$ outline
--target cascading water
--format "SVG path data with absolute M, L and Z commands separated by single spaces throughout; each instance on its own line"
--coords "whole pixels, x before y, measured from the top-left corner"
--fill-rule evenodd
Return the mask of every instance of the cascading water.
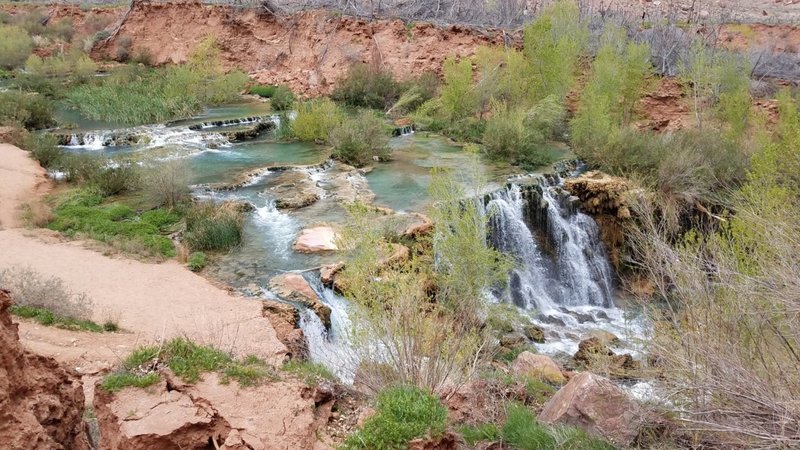
M 489 195 L 485 202 L 489 220 L 489 240 L 495 248 L 513 257 L 516 263 L 509 276 L 508 288 L 497 296 L 501 299 L 507 299 L 530 313 L 533 320 L 548 331 L 547 343 L 539 346 L 541 351 L 549 353 L 575 353 L 582 334 L 593 329 L 602 328 L 621 335 L 636 334 L 635 325 L 628 322 L 622 310 L 614 307 L 612 288 L 612 271 L 596 224 L 592 218 L 578 211 L 572 198 L 556 184 L 543 181 L 537 185 L 523 185 L 513 184 Z

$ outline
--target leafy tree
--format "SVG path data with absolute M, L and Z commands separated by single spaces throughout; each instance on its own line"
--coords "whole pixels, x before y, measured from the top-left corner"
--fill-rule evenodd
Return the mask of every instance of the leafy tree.
M 462 119 L 474 113 L 477 106 L 477 96 L 473 88 L 473 73 L 471 60 L 463 59 L 459 61 L 452 57 L 448 57 L 443 63 L 444 81 L 440 99 L 443 112 L 448 120 L 452 122 Z
M 7 69 L 12 69 L 22 65 L 33 50 L 33 42 L 26 31 L 22 28 L 15 26 L 0 25 L 0 67 Z

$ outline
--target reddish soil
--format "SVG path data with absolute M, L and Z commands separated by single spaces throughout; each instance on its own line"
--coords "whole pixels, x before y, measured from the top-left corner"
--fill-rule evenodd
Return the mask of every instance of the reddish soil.
M 33 354 L 23 348 L 19 341 L 18 326 L 12 322 L 8 309 L 11 305 L 12 299 L 7 291 L 0 290 L 0 375 L 0 441 L 5 449 L 57 449 L 82 450 L 90 447 L 83 425 L 84 395 L 79 377 L 73 372 L 60 366 L 54 359 Z

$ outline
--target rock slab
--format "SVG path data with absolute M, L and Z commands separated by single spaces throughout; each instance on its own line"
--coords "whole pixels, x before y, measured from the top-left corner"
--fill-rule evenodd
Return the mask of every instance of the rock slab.
M 539 420 L 550 425 L 559 424 L 579 427 L 589 432 L 600 436 L 618 445 L 627 446 L 633 442 L 642 423 L 643 412 L 640 406 L 624 391 L 608 379 L 588 372 L 584 372 L 575 376 L 548 401 L 539 415 Z
M 304 278 L 300 274 L 294 273 L 287 273 L 272 278 L 269 283 L 269 289 L 276 295 L 287 301 L 296 302 L 304 305 L 312 309 L 318 316 L 326 327 L 330 328 L 330 319 L 331 311 L 329 307 L 323 303 L 319 297 Z
M 302 253 L 316 253 L 339 250 L 336 243 L 338 236 L 333 228 L 326 226 L 321 226 L 302 230 L 293 245 L 293 250 Z

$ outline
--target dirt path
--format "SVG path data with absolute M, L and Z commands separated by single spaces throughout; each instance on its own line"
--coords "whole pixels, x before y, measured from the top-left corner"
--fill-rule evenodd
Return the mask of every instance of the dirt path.
M 23 321 L 20 327 L 21 340 L 32 350 L 51 356 L 85 373 L 91 373 L 114 364 L 135 346 L 182 334 L 196 341 L 240 354 L 255 354 L 278 364 L 286 352 L 268 321 L 262 317 L 260 302 L 231 295 L 173 261 L 159 264 L 152 264 L 121 258 L 111 258 L 87 248 L 80 242 L 63 240 L 53 233 L 45 230 L 7 229 L 0 231 L 0 269 L 16 266 L 27 266 L 47 276 L 56 276 L 64 280 L 71 290 L 88 293 L 94 302 L 94 320 L 98 322 L 113 318 L 125 332 L 121 333 L 87 333 L 66 331 Z M 2 199 L 0 214 L 4 224 L 15 226 L 20 224 L 15 215 L 19 205 L 41 192 L 43 170 L 23 151 L 11 145 L 0 145 L 0 191 Z
M 11 145 L 0 143 L 0 229 L 16 228 L 22 226 L 21 213 L 20 207 L 48 190 L 50 185 L 44 169 L 40 167 L 38 163 L 30 158 L 27 153 Z

